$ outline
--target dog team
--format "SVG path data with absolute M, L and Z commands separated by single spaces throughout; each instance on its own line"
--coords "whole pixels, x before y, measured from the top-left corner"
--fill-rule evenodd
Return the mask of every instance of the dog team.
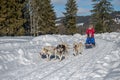
M 57 57 L 58 57 L 60 61 L 61 61 L 64 56 L 66 59 L 66 55 L 68 55 L 68 52 L 70 48 L 68 44 L 64 42 L 62 42 L 62 43 L 57 45 L 56 47 L 54 46 L 45 46 L 41 49 L 40 54 L 41 58 L 44 54 L 46 56 L 48 60 L 50 60 L 52 55 L 56 56 L 53 58 L 57 59 Z M 79 54 L 82 54 L 83 48 L 83 43 L 81 42 L 77 43 L 76 41 L 73 45 L 72 49 L 74 53 L 72 54 L 75 56 Z

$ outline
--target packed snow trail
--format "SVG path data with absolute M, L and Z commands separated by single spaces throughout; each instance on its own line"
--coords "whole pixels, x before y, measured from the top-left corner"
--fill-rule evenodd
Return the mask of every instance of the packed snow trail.
M 98 42 L 95 48 L 89 49 L 84 49 L 84 53 L 83 51 L 82 55 L 74 56 L 72 55 L 73 51 L 71 50 L 69 54 L 70 54 L 67 58 L 60 62 L 57 60 L 54 61 L 54 60 L 48 62 L 46 61 L 40 60 L 40 62 L 35 65 L 31 65 L 23 68 L 21 68 L 15 71 L 11 72 L 5 76 L 1 78 L 4 80 L 80 80 L 78 79 L 83 80 L 88 80 L 87 77 L 90 77 L 90 74 L 93 73 L 94 67 L 96 62 L 103 58 L 106 55 L 110 53 L 113 49 L 113 47 L 116 45 L 112 42 L 109 42 L 104 40 L 98 39 L 95 41 Z M 101 72 L 101 76 L 103 75 Z
M 97 46 L 95 48 L 91 49 L 84 50 L 83 54 L 75 57 L 71 55 L 70 58 L 69 58 L 58 63 L 58 62 L 50 65 L 46 67 L 41 69 L 40 66 L 37 71 L 33 72 L 30 74 L 24 77 L 20 78 L 20 80 L 24 79 L 25 80 L 35 79 L 38 80 L 80 80 L 78 79 L 82 80 L 86 80 L 88 75 L 90 75 L 93 71 L 91 70 L 94 70 L 94 66 L 96 62 L 97 61 L 98 61 L 103 58 L 106 54 L 106 53 L 108 54 L 112 51 L 114 44 L 115 43 L 105 41 L 103 40 L 97 40 L 97 42 L 100 42 L 104 44 L 97 44 Z

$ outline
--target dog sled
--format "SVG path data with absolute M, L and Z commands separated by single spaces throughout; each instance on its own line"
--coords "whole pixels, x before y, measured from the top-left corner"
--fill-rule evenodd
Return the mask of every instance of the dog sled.
M 94 37 L 87 37 L 86 41 L 85 46 L 86 49 L 95 47 L 95 41 Z
M 88 49 L 95 47 L 95 44 L 85 44 L 85 48 Z

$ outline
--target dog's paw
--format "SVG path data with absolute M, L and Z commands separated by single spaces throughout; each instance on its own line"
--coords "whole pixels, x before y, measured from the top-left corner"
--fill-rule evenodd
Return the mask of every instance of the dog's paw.
M 49 59 L 46 60 L 47 62 L 51 60 Z
M 78 53 L 81 54 L 82 54 L 82 52 Z
M 62 60 L 59 60 L 60 63 Z

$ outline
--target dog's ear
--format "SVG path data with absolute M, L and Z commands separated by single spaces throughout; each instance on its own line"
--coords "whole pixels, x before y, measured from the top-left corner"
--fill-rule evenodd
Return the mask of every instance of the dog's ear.
M 49 52 L 47 51 L 49 50 L 45 49 L 46 52 Z
M 82 46 L 84 46 L 82 42 L 78 43 Z

